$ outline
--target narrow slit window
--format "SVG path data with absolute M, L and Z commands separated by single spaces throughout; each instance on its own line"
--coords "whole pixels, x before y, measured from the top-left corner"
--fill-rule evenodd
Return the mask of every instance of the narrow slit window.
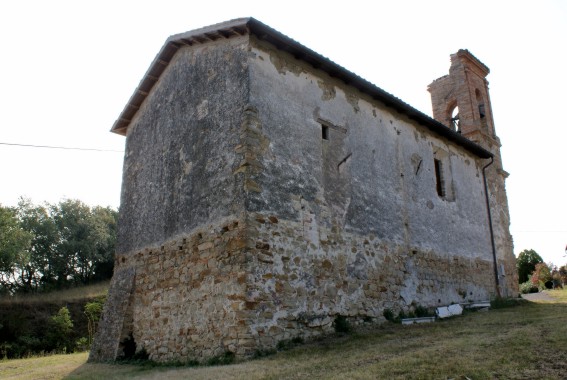
M 434 159 L 435 174 L 436 180 L 436 187 L 437 193 L 440 197 L 444 197 L 445 195 L 444 187 L 443 174 L 442 167 L 442 163 L 439 159 Z
M 479 110 L 480 118 L 484 118 L 485 116 L 485 108 L 484 104 L 479 104 L 478 109 L 479 107 Z
M 327 140 L 329 140 L 329 127 L 324 125 L 321 125 L 322 139 Z

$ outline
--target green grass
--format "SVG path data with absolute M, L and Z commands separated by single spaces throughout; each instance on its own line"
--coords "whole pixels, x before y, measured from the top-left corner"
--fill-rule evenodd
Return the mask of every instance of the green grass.
M 545 291 L 546 293 L 550 295 L 558 301 L 560 302 L 567 303 L 567 288 L 559 290 L 551 290 Z
M 0 361 L 0 378 L 5 379 L 31 380 L 48 379 L 61 379 L 76 370 L 84 364 L 87 358 L 88 353 L 79 353 L 81 354 L 63 355 L 56 355 L 41 357 L 35 357 L 26 359 L 10 360 L 4 360 Z
M 108 291 L 110 281 L 104 281 L 99 283 L 85 286 L 55 291 L 47 293 L 18 295 L 13 297 L 4 297 L 0 298 L 0 304 L 19 303 L 28 303 L 32 304 L 37 303 L 48 303 L 53 302 L 57 303 L 62 302 L 69 302 L 91 298 L 106 294 Z
M 492 310 L 488 312 L 468 312 L 461 316 L 429 324 L 405 326 L 387 323 L 371 330 L 302 345 L 293 349 L 260 359 L 225 366 L 188 368 L 184 367 L 157 367 L 137 365 L 85 363 L 87 354 L 63 355 L 50 357 L 0 362 L 0 378 L 19 379 L 124 379 L 128 378 L 145 379 L 322 379 L 466 379 L 564 379 L 567 372 L 567 290 L 548 291 L 555 301 L 523 302 L 517 306 Z

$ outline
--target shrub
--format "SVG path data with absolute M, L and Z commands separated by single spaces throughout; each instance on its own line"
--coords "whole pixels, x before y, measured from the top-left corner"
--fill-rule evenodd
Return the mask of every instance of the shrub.
M 490 301 L 491 309 L 498 309 L 512 307 L 520 305 L 526 301 L 522 299 L 508 298 L 498 297 Z
M 73 330 L 73 323 L 70 316 L 70 313 L 67 307 L 62 307 L 57 314 L 51 317 L 48 322 L 48 329 L 46 335 L 46 341 L 48 349 L 60 352 L 73 352 L 73 343 L 71 340 L 71 334 Z
M 545 289 L 546 287 L 545 283 L 551 279 L 551 272 L 547 264 L 543 263 L 539 263 L 535 265 L 535 269 L 530 278 L 531 282 L 541 290 Z
M 75 343 L 75 351 L 80 352 L 88 351 L 90 346 L 89 339 L 90 338 L 84 337 L 80 337 Z
M 415 311 L 414 312 L 416 316 L 417 317 L 419 318 L 432 316 L 431 312 L 430 314 L 428 310 L 428 309 L 420 305 L 419 305 L 415 307 Z
M 539 291 L 538 286 L 532 283 L 533 282 L 529 280 L 525 282 L 520 284 L 519 287 L 520 293 L 525 294 L 533 293 L 537 293 Z
M 88 321 L 88 335 L 89 333 L 87 344 L 89 348 L 92 344 L 93 339 L 103 310 L 103 306 L 106 299 L 106 295 L 102 297 L 99 297 L 92 302 L 87 303 L 84 308 L 84 313 L 87 317 Z
M 43 350 L 42 343 L 39 338 L 31 336 L 19 336 L 17 340 L 10 345 L 6 345 L 6 357 L 19 358 L 26 357 Z
M 398 314 L 398 315 L 395 319 L 395 323 L 401 323 L 402 320 L 408 318 L 412 318 L 416 316 L 411 314 L 414 314 L 412 313 L 406 314 L 402 309 Z
M 395 319 L 394 314 L 392 310 L 388 308 L 386 308 L 385 310 L 384 308 L 383 315 L 384 317 L 387 321 L 394 322 Z

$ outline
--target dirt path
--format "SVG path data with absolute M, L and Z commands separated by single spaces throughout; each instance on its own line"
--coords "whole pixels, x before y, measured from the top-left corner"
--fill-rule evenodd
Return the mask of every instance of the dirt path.
M 544 292 L 541 292 L 537 293 L 523 294 L 522 297 L 523 298 L 529 301 L 554 301 L 555 299 L 546 293 Z

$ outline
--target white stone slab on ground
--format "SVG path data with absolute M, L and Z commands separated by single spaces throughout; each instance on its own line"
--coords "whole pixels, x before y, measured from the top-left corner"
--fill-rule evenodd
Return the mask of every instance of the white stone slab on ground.
M 436 313 L 438 317 L 442 319 L 445 318 L 462 314 L 463 310 L 462 306 L 458 304 L 454 304 L 447 307 L 440 307 L 436 309 Z

